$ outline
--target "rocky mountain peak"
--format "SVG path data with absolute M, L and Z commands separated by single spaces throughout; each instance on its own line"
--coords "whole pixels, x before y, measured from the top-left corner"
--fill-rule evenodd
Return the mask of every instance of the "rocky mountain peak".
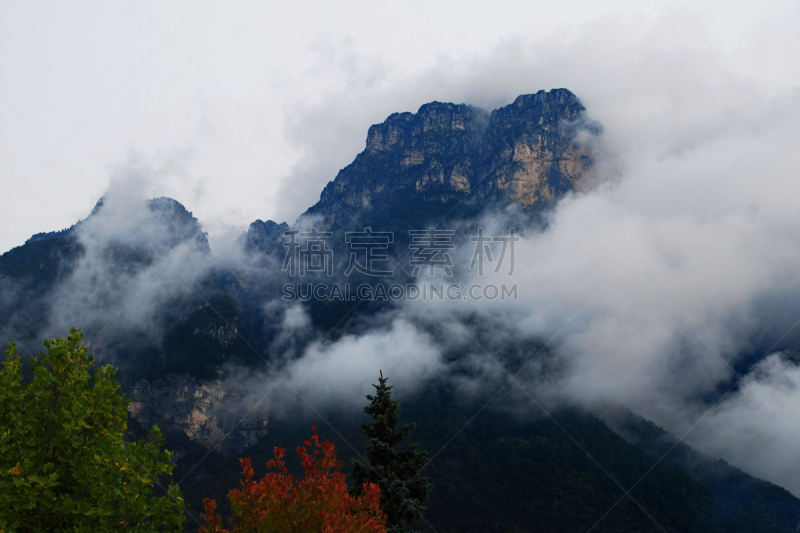
M 476 119 L 486 121 L 489 115 L 478 109 L 462 104 L 433 102 L 421 106 L 416 114 L 408 112 L 391 114 L 383 123 L 371 126 L 368 131 L 365 152 L 372 155 L 414 146 L 416 138 L 421 135 L 442 134 L 457 132 L 465 132 L 475 130 Z
M 520 95 L 510 104 L 492 111 L 490 120 L 491 126 L 499 132 L 511 129 L 526 129 L 530 131 L 538 129 L 558 128 L 563 122 L 581 121 L 585 112 L 585 108 L 575 94 L 566 89 L 554 89 L 548 92 L 542 90 L 533 94 Z
M 405 203 L 444 204 L 469 198 L 481 202 L 516 202 L 529 210 L 536 211 L 551 205 L 573 187 L 591 163 L 590 149 L 578 141 L 577 132 L 582 129 L 596 135 L 601 129 L 587 121 L 584 107 L 573 93 L 565 88 L 518 96 L 511 104 L 489 112 L 464 104 L 433 102 L 421 106 L 417 112 L 393 113 L 384 122 L 369 127 L 365 149 L 325 187 L 318 202 L 306 212 L 305 216 L 321 216 L 326 225 L 339 226 L 360 217 L 359 212 L 372 212 L 399 199 Z
M 120 195 L 108 194 L 99 199 L 88 217 L 76 224 L 75 228 L 83 227 L 85 237 L 101 233 L 103 240 L 128 242 L 157 248 L 163 251 L 192 240 L 199 251 L 210 253 L 207 237 L 197 218 L 178 201 L 167 197 L 159 197 L 144 201 Z
M 269 254 L 273 254 L 283 250 L 283 232 L 289 230 L 289 226 L 285 222 L 279 224 L 269 220 L 265 222 L 260 220 L 255 220 L 249 227 L 247 231 L 240 236 L 238 240 L 240 245 L 246 250 L 253 251 L 257 251 Z

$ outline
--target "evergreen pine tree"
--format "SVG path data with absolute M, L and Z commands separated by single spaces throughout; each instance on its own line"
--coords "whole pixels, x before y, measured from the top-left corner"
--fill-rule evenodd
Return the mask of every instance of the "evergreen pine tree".
M 352 489 L 354 494 L 359 495 L 365 482 L 375 483 L 381 488 L 381 506 L 387 517 L 387 530 L 391 533 L 402 533 L 405 529 L 405 524 L 412 524 L 420 519 L 425 508 L 423 504 L 432 488 L 427 478 L 418 475 L 427 462 L 427 452 L 417 450 L 417 444 L 409 444 L 405 450 L 399 451 L 395 449 L 415 430 L 415 424 L 405 424 L 398 432 L 396 429 L 399 423 L 400 399 L 392 399 L 391 392 L 392 387 L 387 385 L 387 380 L 381 372 L 378 385 L 374 385 L 377 394 L 365 396 L 370 402 L 363 411 L 374 419 L 371 424 L 361 424 L 361 429 L 370 440 L 366 448 L 367 466 L 354 458 L 351 476 L 356 486 Z

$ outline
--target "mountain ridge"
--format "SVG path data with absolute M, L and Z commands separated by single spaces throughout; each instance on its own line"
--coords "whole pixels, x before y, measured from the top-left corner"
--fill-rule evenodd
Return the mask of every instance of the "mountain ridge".
M 349 209 L 364 208 L 390 194 L 409 193 L 423 203 L 434 203 L 469 197 L 487 203 L 497 199 L 504 204 L 515 202 L 531 210 L 543 209 L 550 206 L 579 180 L 581 175 L 590 165 L 591 155 L 587 147 L 575 141 L 577 130 L 585 130 L 597 136 L 601 129 L 586 118 L 585 108 L 574 94 L 564 88 L 518 96 L 511 104 L 489 112 L 469 105 L 437 102 L 422 105 L 416 113 L 396 113 L 369 128 L 364 150 L 322 190 L 319 201 L 308 209 L 301 217 L 321 215 L 327 226 L 347 223 Z

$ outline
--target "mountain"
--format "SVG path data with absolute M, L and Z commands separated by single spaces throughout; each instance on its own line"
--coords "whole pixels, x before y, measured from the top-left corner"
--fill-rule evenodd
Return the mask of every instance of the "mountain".
M 306 220 L 323 229 L 353 229 L 364 225 L 402 227 L 440 221 L 444 218 L 462 219 L 477 216 L 491 208 L 515 204 L 531 215 L 550 207 L 567 192 L 575 189 L 592 160 L 590 145 L 579 133 L 595 136 L 601 132 L 601 127 L 587 118 L 585 109 L 576 96 L 565 88 L 519 96 L 513 103 L 490 112 L 464 104 L 433 102 L 421 106 L 418 111 L 392 114 L 382 123 L 369 127 L 365 149 L 323 189 L 319 201 L 304 213 L 296 225 Z M 241 240 L 249 247 L 268 239 L 273 242 L 276 223 L 256 221 Z
M 279 255 L 283 252 L 283 248 L 282 244 L 284 240 L 283 233 L 291 228 L 285 222 L 279 224 L 269 220 L 265 222 L 257 219 L 255 222 L 251 223 L 247 231 L 240 236 L 237 242 L 243 248 L 249 251 L 258 252 L 270 255 Z
M 550 206 L 567 191 L 572 190 L 590 163 L 590 153 L 586 146 L 579 143 L 574 133 L 585 128 L 596 134 L 599 130 L 597 126 L 586 122 L 585 109 L 574 94 L 564 88 L 517 97 L 513 103 L 488 113 L 472 106 L 435 102 L 423 105 L 416 113 L 394 113 L 381 124 L 370 126 L 365 149 L 324 188 L 319 201 L 306 212 L 305 216 L 321 215 L 326 226 L 346 225 L 356 213 L 372 221 L 382 205 L 396 203 L 398 198 L 409 198 L 413 205 L 403 204 L 404 209 L 424 208 L 436 209 L 453 201 L 472 201 L 484 208 L 491 202 L 508 203 L 513 202 L 532 210 L 538 210 Z
M 76 283 L 76 268 L 90 273 L 94 268 L 102 269 L 102 278 L 109 280 L 112 287 L 115 274 L 125 273 L 128 277 L 152 265 L 157 258 L 186 245 L 202 255 L 210 254 L 207 238 L 196 218 L 177 201 L 166 198 L 158 198 L 142 202 L 119 198 L 109 203 L 106 198 L 100 198 L 87 218 L 64 230 L 33 235 L 25 244 L 0 255 L 0 286 L 2 293 L 0 300 L 0 323 L 23 338 L 39 338 L 46 332 L 52 320 L 56 295 L 60 289 L 67 289 Z M 92 285 L 100 279 L 84 280 Z
M 307 351 L 323 349 L 343 338 L 348 342 L 384 327 L 395 302 L 283 300 L 282 286 L 298 281 L 282 269 L 287 250 L 284 232 L 315 229 L 331 232 L 336 274 L 308 272 L 302 283 L 345 281 L 354 285 L 369 278 L 364 274 L 342 275 L 351 256 L 344 234 L 368 228 L 393 233 L 392 252 L 408 255 L 411 229 L 458 228 L 455 244 L 470 244 L 466 236 L 492 214 L 501 213 L 522 233 L 540 231 L 548 210 L 567 194 L 580 188 L 593 161 L 592 145 L 602 128 L 589 120 L 580 99 L 564 88 L 519 96 L 511 104 L 489 112 L 468 105 L 436 102 L 423 105 L 416 113 L 396 113 L 369 129 L 364 150 L 325 187 L 319 200 L 293 224 L 256 220 L 227 256 L 213 257 L 200 223 L 182 204 L 167 198 L 140 201 L 110 196 L 101 199 L 86 219 L 65 230 L 35 235 L 23 245 L 0 256 L 0 323 L 3 340 L 18 340 L 23 353 L 36 353 L 43 336 L 63 335 L 68 326 L 83 326 L 86 341 L 99 360 L 115 363 L 123 388 L 131 399 L 131 433 L 138 434 L 154 423 L 162 423 L 178 462 L 175 474 L 195 511 L 208 495 L 219 500 L 238 483 L 238 456 L 252 456 L 256 465 L 268 458 L 273 447 L 300 444 L 315 421 L 323 438 L 334 440 L 346 460 L 365 444 L 353 408 L 327 407 L 326 415 L 288 416 L 263 393 L 264 383 Z M 479 391 L 468 399 L 445 379 L 431 379 L 420 392 L 404 400 L 403 420 L 419 424 L 415 437 L 435 458 L 426 471 L 434 484 L 425 531 L 587 531 L 619 500 L 595 531 L 758 532 L 795 532 L 800 521 L 800 501 L 781 488 L 705 457 L 680 444 L 657 465 L 672 437 L 636 416 L 605 422 L 580 410 L 563 408 L 550 418 L 533 408 L 520 418 L 519 398 Z M 504 336 L 472 317 L 464 324 L 512 367 L 542 351 L 543 345 Z M 422 327 L 464 379 L 471 376 L 463 345 L 449 341 L 452 332 L 431 318 Z M 414 277 L 401 269 L 391 278 L 397 284 Z M 620 486 L 628 487 L 645 477 L 627 500 Z

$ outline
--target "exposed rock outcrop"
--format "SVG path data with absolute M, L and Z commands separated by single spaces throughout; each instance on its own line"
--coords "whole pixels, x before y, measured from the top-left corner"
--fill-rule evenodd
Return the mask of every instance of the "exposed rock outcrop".
M 158 422 L 166 432 L 179 432 L 211 449 L 223 453 L 239 453 L 249 446 L 255 444 L 259 438 L 267 433 L 269 403 L 268 398 L 256 405 L 249 405 L 242 402 L 248 391 L 246 387 L 236 384 L 231 380 L 223 380 L 222 375 L 216 380 L 206 381 L 185 375 L 170 375 L 164 379 L 153 382 L 142 380 L 131 387 L 128 393 L 131 403 L 128 408 L 130 415 L 147 428 Z
M 592 161 L 588 146 L 579 142 L 577 133 L 582 129 L 596 135 L 601 129 L 585 119 L 585 109 L 576 96 L 565 88 L 520 96 L 511 104 L 488 113 L 469 105 L 435 102 L 423 105 L 416 113 L 394 113 L 385 122 L 369 127 L 365 149 L 325 187 L 318 202 L 304 214 L 321 216 L 327 225 L 336 226 L 350 219 L 353 211 L 366 208 L 383 196 L 412 193 L 412 198 L 425 202 L 442 202 L 469 197 L 484 201 L 516 202 L 526 209 L 537 210 L 551 205 L 573 187 Z

